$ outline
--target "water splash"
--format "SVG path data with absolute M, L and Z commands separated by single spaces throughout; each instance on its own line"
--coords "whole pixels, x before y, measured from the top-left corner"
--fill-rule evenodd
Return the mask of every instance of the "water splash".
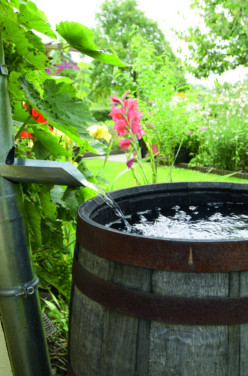
M 213 240 L 248 239 L 248 207 L 242 203 L 224 203 L 216 202 L 204 205 L 194 206 L 176 206 L 163 210 L 161 209 L 149 210 L 135 214 L 128 218 L 132 228 L 132 232 L 142 235 L 151 237 L 171 239 L 190 239 Z M 108 225 L 109 227 L 121 230 L 121 225 L 116 222 Z

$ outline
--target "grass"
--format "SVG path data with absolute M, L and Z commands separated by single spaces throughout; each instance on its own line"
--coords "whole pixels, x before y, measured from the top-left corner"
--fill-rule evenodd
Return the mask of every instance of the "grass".
M 92 159 L 83 160 L 92 173 L 96 175 L 100 175 L 109 181 L 110 183 L 108 190 L 112 190 L 126 188 L 131 187 L 135 185 L 135 181 L 132 174 L 131 170 L 127 169 L 126 163 L 122 162 L 108 161 L 103 170 L 102 171 L 103 164 L 103 160 L 99 158 Z M 248 183 L 248 180 L 239 178 L 235 178 L 235 175 L 231 176 L 221 176 L 216 174 L 199 172 L 197 171 L 179 168 L 173 168 L 171 169 L 167 166 L 160 166 L 157 170 L 158 178 L 158 182 L 164 182 L 201 181 L 221 181 L 241 183 Z M 144 168 L 148 176 L 150 176 L 150 167 L 148 163 L 144 163 Z

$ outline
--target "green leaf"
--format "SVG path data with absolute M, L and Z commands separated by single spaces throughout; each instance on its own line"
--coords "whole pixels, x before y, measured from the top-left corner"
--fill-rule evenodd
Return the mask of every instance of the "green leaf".
M 87 188 L 83 188 L 84 200 L 85 201 L 86 201 L 96 196 L 96 192 L 95 192 L 91 189 Z
M 42 222 L 41 226 L 42 238 L 42 242 L 45 247 L 55 249 L 53 248 L 62 249 L 63 247 L 63 237 L 62 222 L 59 220 L 50 219 L 46 216 L 46 212 L 44 212 L 45 218 Z
M 76 49 L 82 53 L 87 55 L 97 60 L 104 62 L 108 64 L 117 66 L 122 67 L 127 67 L 128 65 L 124 63 L 115 55 L 104 53 L 100 51 L 94 42 L 94 33 L 87 27 L 75 22 L 71 22 L 65 21 L 56 26 L 57 31 L 72 47 Z
M 81 141 L 80 136 L 83 138 L 90 138 L 87 129 L 89 123 L 94 123 L 94 120 L 87 104 L 76 97 L 76 89 L 71 85 L 64 82 L 57 83 L 53 80 L 46 80 L 44 83 L 44 91 L 43 98 L 41 98 L 40 94 L 36 89 L 26 78 L 22 76 L 18 80 L 25 92 L 28 100 L 31 105 L 44 116 L 44 118 L 48 120 L 50 125 L 52 125 L 59 130 L 71 138 L 80 145 Z
M 64 22 L 60 22 L 60 24 L 56 25 L 56 29 L 59 34 L 72 46 L 77 49 L 80 50 L 80 48 L 84 50 L 91 50 L 95 51 L 98 49 L 94 42 L 94 34 L 91 29 L 85 26 L 75 22 L 71 22 L 65 21 Z
M 35 154 L 36 159 L 44 160 L 48 158 L 50 156 L 50 152 L 38 141 L 37 140 L 34 144 L 33 149 L 32 147 L 32 152 L 36 153 Z
M 33 29 L 39 32 L 52 38 L 56 39 L 56 35 L 52 30 L 47 22 L 45 15 L 42 11 L 38 10 L 37 6 L 31 1 L 27 1 L 25 5 L 25 3 L 20 4 L 20 12 L 18 15 L 18 21 L 26 26 L 30 29 Z
M 20 1 L 18 0 L 11 0 L 11 5 L 13 8 L 17 8 L 19 11 L 20 5 Z M 1 0 L 1 3 L 7 5 L 9 5 L 10 1 L 8 0 Z
M 50 187 L 46 185 L 45 184 L 42 188 L 42 190 L 40 196 L 40 200 L 42 208 L 43 211 L 47 219 L 56 220 L 57 216 L 57 212 L 56 207 L 52 201 L 50 194 Z
M 106 145 L 101 142 L 97 140 L 92 141 L 94 142 L 88 142 L 87 149 L 87 150 L 92 151 L 92 152 L 100 155 L 104 155 L 107 152 L 108 148 Z
M 18 81 L 19 76 L 20 78 L 20 73 L 16 72 L 17 71 L 12 71 L 9 76 L 8 89 L 9 93 L 13 95 L 14 99 L 20 100 L 19 101 L 24 99 L 24 94 L 22 90 Z
M 60 205 L 64 207 L 65 207 L 65 204 L 63 200 L 63 196 L 65 192 L 65 190 L 60 186 L 54 186 L 54 188 L 52 188 L 50 192 L 50 196 L 52 200 L 52 202 L 56 205 Z
M 73 189 L 67 188 L 65 192 L 64 193 L 63 199 L 65 202 L 66 208 L 69 212 L 71 216 L 72 217 L 76 218 L 77 216 L 78 208 L 79 206 L 76 195 Z
M 31 243 L 34 249 L 36 249 L 40 247 L 42 243 L 41 230 L 41 217 L 39 209 L 35 204 L 28 200 L 25 200 L 25 207 L 27 215 L 29 225 L 31 229 L 31 238 L 30 236 Z
M 11 8 L 7 6 L 4 6 L 4 16 L 3 20 L 4 26 L 4 34 L 6 39 L 12 41 L 15 45 L 17 52 L 26 60 L 31 64 L 39 69 L 44 68 L 47 58 L 44 52 L 39 51 L 40 44 L 39 37 L 33 37 L 31 38 L 24 28 L 19 25 L 18 21 L 17 16 Z
M 56 158 L 60 157 L 61 156 L 70 156 L 70 154 L 59 142 L 59 141 L 58 137 L 54 136 L 53 137 L 52 131 L 51 133 L 47 127 L 47 130 L 43 129 L 44 130 L 32 128 L 34 129 L 33 130 L 34 138 L 41 143 L 46 150 L 52 155 Z
M 66 207 L 70 214 L 72 218 L 77 218 L 78 209 L 80 205 L 84 202 L 84 198 L 83 191 L 82 189 L 75 189 L 68 187 L 65 191 L 63 197 L 63 199 L 65 202 Z

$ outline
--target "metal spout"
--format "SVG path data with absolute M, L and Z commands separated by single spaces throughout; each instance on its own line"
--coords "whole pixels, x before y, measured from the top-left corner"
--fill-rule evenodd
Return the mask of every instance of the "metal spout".
M 74 187 L 80 187 L 84 186 L 92 189 L 99 193 L 99 188 L 95 185 L 86 180 L 83 174 L 73 165 L 69 162 L 49 161 L 42 160 L 20 159 L 14 159 L 12 164 L 0 164 L 0 176 L 1 176 L 15 183 L 39 183 L 63 185 Z

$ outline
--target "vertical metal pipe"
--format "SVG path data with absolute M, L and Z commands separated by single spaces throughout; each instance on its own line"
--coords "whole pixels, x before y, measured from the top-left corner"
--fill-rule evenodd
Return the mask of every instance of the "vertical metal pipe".
M 25 216 L 21 187 L 17 184 L 12 183 L 1 177 L 0 178 L 0 310 L 8 349 L 13 372 L 15 376 L 51 376 L 51 370 L 44 330 L 37 289 L 37 282 L 32 265 L 30 251 L 27 226 Z M 0 74 L 0 163 L 5 163 L 6 158 L 9 151 L 14 146 L 13 135 L 13 131 L 7 85 L 7 76 L 4 74 Z M 4 54 L 2 41 L 0 36 L 0 64 L 4 68 Z

